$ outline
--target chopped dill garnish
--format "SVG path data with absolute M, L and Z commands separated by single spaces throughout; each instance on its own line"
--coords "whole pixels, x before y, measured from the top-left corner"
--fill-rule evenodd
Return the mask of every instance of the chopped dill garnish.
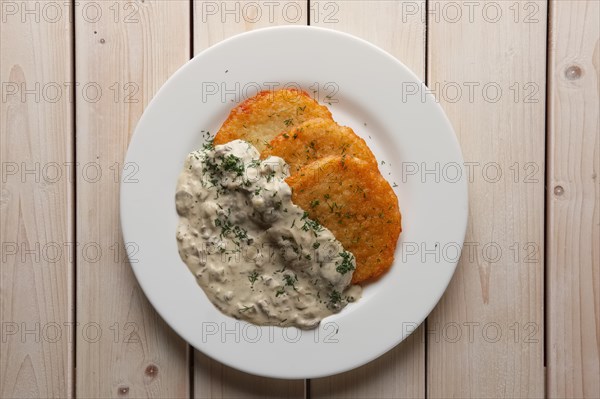
M 233 228 L 233 232 L 236 238 L 240 239 L 241 240 L 248 239 L 247 231 L 243 228 L 237 225 L 236 224 Z
M 346 251 L 342 252 L 338 254 L 342 257 L 342 262 L 336 265 L 336 271 L 340 273 L 340 274 L 344 274 L 352 270 L 356 267 L 352 264 L 353 256 L 350 252 Z
M 203 144 L 202 148 L 206 151 L 210 151 L 214 149 L 214 144 L 212 139 Z
M 331 305 L 334 305 L 340 303 L 342 299 L 340 292 L 339 292 L 336 290 L 332 290 L 329 294 L 329 301 Z
M 235 172 L 238 176 L 242 176 L 245 169 L 242 160 L 238 157 L 232 154 L 225 156 L 222 162 L 222 166 L 223 170 L 228 171 Z
M 231 232 L 233 225 L 229 220 L 230 219 L 226 219 L 223 221 L 220 219 L 215 219 L 214 223 L 216 227 L 220 227 L 221 228 L 221 232 L 220 234 L 221 238 Z
M 247 311 L 253 308 L 253 306 L 243 306 L 242 308 L 238 309 L 238 312 L 242 313 Z
M 304 219 L 304 225 L 300 228 L 304 231 L 307 231 L 312 230 L 315 234 L 323 230 L 323 228 L 318 221 L 314 220 L 308 219 L 308 213 L 304 211 L 304 214 L 302 218 L 303 221 Z
M 257 271 L 253 271 L 249 274 L 248 278 L 251 284 L 253 285 L 257 280 L 259 276 L 259 273 Z
M 284 275 L 285 285 L 287 286 L 291 286 L 295 291 L 295 284 L 298 280 L 296 275 L 292 276 L 291 274 L 286 274 Z

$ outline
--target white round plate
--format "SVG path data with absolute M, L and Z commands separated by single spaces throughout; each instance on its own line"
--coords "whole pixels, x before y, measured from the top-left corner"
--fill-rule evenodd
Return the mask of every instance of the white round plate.
M 315 378 L 338 373 L 363 365 L 388 351 L 408 336 L 429 314 L 445 290 L 454 272 L 462 246 L 467 222 L 467 188 L 461 152 L 451 125 L 439 105 L 418 78 L 395 58 L 370 43 L 346 34 L 314 27 L 276 27 L 245 33 L 219 43 L 196 56 L 173 75 L 150 103 L 139 122 L 127 153 L 124 177 L 121 187 L 121 223 L 133 270 L 147 297 L 166 322 L 182 337 L 200 351 L 229 366 L 258 375 L 281 378 Z M 392 268 L 382 278 L 365 286 L 363 297 L 340 312 L 323 320 L 316 330 L 304 331 L 294 328 L 260 327 L 222 315 L 209 301 L 179 256 L 175 235 L 178 220 L 174 200 L 176 183 L 187 153 L 200 147 L 206 136 L 201 131 L 216 132 L 234 105 L 261 90 L 286 87 L 302 88 L 329 107 L 336 121 L 351 127 L 366 140 L 379 161 L 382 174 L 394 187 L 399 199 L 403 227 Z

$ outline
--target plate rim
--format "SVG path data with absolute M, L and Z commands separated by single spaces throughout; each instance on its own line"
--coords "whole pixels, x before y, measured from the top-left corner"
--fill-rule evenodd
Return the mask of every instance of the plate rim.
M 164 82 L 144 108 L 130 138 L 123 164 L 127 166 L 131 153 L 131 149 L 142 134 L 139 127 L 147 116 L 149 110 L 153 109 L 157 100 L 173 80 L 187 69 L 199 58 L 208 56 L 220 46 L 246 37 L 265 34 L 266 31 L 320 31 L 325 34 L 344 37 L 348 40 L 356 41 L 378 52 L 401 68 L 415 80 L 426 87 L 425 83 L 408 67 L 401 61 L 385 50 L 366 40 L 348 33 L 328 28 L 303 25 L 286 25 L 282 26 L 267 27 L 239 33 L 216 43 L 197 54 L 182 65 Z M 265 373 L 247 369 L 227 360 L 217 359 L 184 337 L 177 327 L 172 325 L 155 304 L 155 298 L 147 292 L 140 278 L 141 269 L 134 267 L 133 263 L 129 262 L 137 281 L 145 296 L 157 313 L 171 329 L 189 345 L 211 358 L 225 365 L 250 374 L 264 377 L 280 379 L 308 379 L 325 377 L 345 372 L 362 366 L 384 355 L 409 337 L 423 322 L 431 313 L 445 293 L 456 271 L 459 262 L 457 257 L 457 261 L 452 261 L 452 271 L 443 283 L 444 288 L 439 293 L 426 313 L 418 322 L 413 330 L 407 333 L 398 333 L 397 338 L 382 350 L 373 353 L 369 356 L 363 356 L 360 362 L 344 367 L 337 367 L 334 371 L 300 376 L 282 373 L 278 374 Z M 456 154 L 462 163 L 461 167 L 464 173 L 464 158 L 458 138 L 451 122 L 438 101 L 432 101 L 433 105 L 443 120 L 445 127 L 449 130 Z M 125 224 L 123 220 L 127 212 L 127 186 L 122 178 L 119 187 L 119 218 L 124 243 L 128 242 Z M 462 252 L 468 224 L 469 214 L 469 205 L 468 186 L 463 174 L 459 183 L 463 186 L 464 213 L 463 224 L 460 233 L 456 235 L 461 237 L 459 245 Z M 427 98 L 434 98 L 429 90 L 426 94 Z

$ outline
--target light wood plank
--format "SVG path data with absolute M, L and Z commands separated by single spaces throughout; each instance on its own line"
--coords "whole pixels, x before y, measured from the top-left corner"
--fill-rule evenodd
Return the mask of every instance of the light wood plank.
M 286 398 L 304 398 L 304 381 L 266 378 L 249 374 L 227 366 L 195 350 L 194 355 L 194 399 L 242 399 L 252 398 L 261 399 L 271 398 L 275 399 Z
M 421 326 L 402 343 L 379 358 L 359 368 L 329 377 L 310 380 L 311 398 L 353 398 L 357 399 L 366 398 L 387 398 L 391 399 L 402 398 L 425 398 L 425 356 L 423 336 L 423 326 Z M 369 344 L 366 339 L 365 344 Z
M 0 398 L 72 397 L 73 363 L 73 346 L 69 331 L 73 318 L 73 265 L 69 243 L 73 242 L 73 195 L 72 166 L 73 138 L 70 84 L 72 77 L 71 27 L 68 18 L 72 10 L 68 3 L 41 1 L 31 5 L 19 2 L 0 2 L 2 20 L 0 27 L 0 75 L 2 98 L 0 104 L 0 164 L 2 172 L 0 182 L 0 237 L 2 260 L 0 275 L 0 319 L 2 323 L 0 346 Z M 44 15 L 41 10 L 51 3 L 55 14 Z
M 311 20 L 311 26 L 315 26 L 342 31 L 366 40 L 383 49 L 393 55 L 409 68 L 421 79 L 425 79 L 425 0 L 339 0 L 333 1 L 311 0 L 310 10 Z
M 446 293 L 428 320 L 427 397 L 493 398 L 544 397 L 543 339 L 544 219 L 544 183 L 546 31 L 547 11 L 545 2 L 510 2 L 506 1 L 458 2 L 430 1 L 428 23 L 428 84 L 437 96 L 454 126 L 460 142 L 469 170 L 469 223 L 462 256 L 456 273 Z M 495 176 L 499 169 L 502 177 Z
M 77 396 L 81 398 L 116 397 L 189 397 L 188 345 L 174 333 L 155 312 L 138 286 L 125 254 L 118 214 L 119 178 L 135 180 L 135 166 L 131 165 L 119 176 L 126 150 L 134 128 L 146 105 L 165 81 L 190 58 L 190 2 L 180 0 L 146 0 L 133 2 L 80 1 L 76 3 L 76 75 L 81 88 L 90 84 L 89 91 L 78 94 L 76 103 L 77 159 L 83 170 L 77 181 L 77 238 L 81 245 L 92 243 L 103 251 L 98 257 L 93 250 L 77 258 L 77 320 L 84 332 L 77 339 L 77 357 L 76 384 Z M 102 93 L 98 98 L 93 86 L 99 87 Z M 96 334 L 98 330 L 103 333 L 96 343 Z M 95 177 L 98 170 L 102 173 L 101 177 Z M 136 243 L 129 243 L 131 249 Z
M 344 31 L 369 41 L 392 54 L 410 68 L 423 80 L 425 73 L 425 0 L 391 0 L 375 1 L 369 0 L 351 1 L 311 1 L 311 25 Z M 424 330 L 421 326 L 406 340 L 385 355 L 370 363 L 355 370 L 331 377 L 311 380 L 311 397 L 318 398 L 417 398 L 425 396 L 425 359 Z
M 594 0 L 582 1 L 562 1 L 552 0 L 551 5 L 551 49 L 549 67 L 549 108 L 548 129 L 549 133 L 547 206 L 548 212 L 547 235 L 548 239 L 547 288 L 547 334 L 548 398 L 576 397 L 581 398 L 600 398 L 600 181 L 598 177 L 600 161 L 600 3 Z
M 192 0 L 194 4 L 194 53 L 196 54 L 216 43 L 230 37 L 244 32 L 277 25 L 307 25 L 307 1 L 299 0 L 289 0 L 275 1 L 261 0 L 257 1 L 249 0 L 223 1 L 203 0 Z
M 270 1 L 231 1 L 225 2 L 194 0 L 194 50 L 195 54 L 229 37 L 243 32 L 270 26 L 296 24 L 305 25 L 307 20 L 307 2 L 298 0 Z M 242 372 L 221 364 L 198 351 L 194 351 L 194 398 L 304 398 L 304 381 L 263 378 Z

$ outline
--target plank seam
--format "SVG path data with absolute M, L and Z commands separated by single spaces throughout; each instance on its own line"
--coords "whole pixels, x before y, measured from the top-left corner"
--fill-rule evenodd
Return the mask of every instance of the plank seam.
M 194 5 L 195 0 L 189 0 L 189 16 L 190 38 L 190 53 L 189 57 L 191 60 L 194 56 Z
M 76 86 L 77 79 L 76 70 L 76 31 L 75 14 L 76 0 L 72 0 L 70 4 L 72 17 L 71 22 L 71 56 L 72 62 L 71 67 L 72 83 L 71 88 L 72 108 L 72 153 L 73 161 L 72 165 L 77 165 L 77 126 L 76 119 L 77 115 Z M 73 261 L 72 266 L 72 304 L 71 315 L 73 323 L 76 329 L 77 323 L 77 254 L 76 245 L 72 247 L 72 257 Z M 77 174 L 71 174 L 74 175 L 72 193 L 72 241 L 77 242 Z M 71 394 L 72 398 L 76 398 L 77 370 L 77 339 L 74 337 L 72 344 L 72 361 L 73 367 L 71 379 L 72 379 Z
M 424 32 L 424 76 L 425 86 L 429 87 L 428 86 L 429 80 L 429 69 L 428 65 L 429 59 L 428 55 L 429 47 L 429 0 L 425 0 L 425 4 L 424 4 L 426 12 L 425 11 Z M 428 397 L 428 333 L 427 335 L 428 327 L 428 315 L 423 322 L 424 336 L 423 341 L 424 343 L 423 348 L 424 356 L 423 354 L 424 370 L 424 391 L 423 389 L 424 398 L 427 399 Z
M 542 346 L 542 355 L 544 372 L 543 375 L 543 391 L 544 399 L 548 397 L 547 359 L 548 343 L 548 309 L 549 279 L 548 272 L 549 268 L 548 259 L 549 259 L 548 230 L 550 214 L 551 210 L 549 205 L 550 197 L 550 182 L 551 176 L 549 172 L 551 157 L 551 148 L 549 144 L 551 139 L 550 127 L 552 92 L 551 76 L 552 70 L 552 37 L 551 30 L 553 6 L 553 1 L 548 1 L 547 5 L 546 36 L 546 82 L 545 127 L 545 156 L 544 179 L 545 184 L 544 197 L 544 214 L 543 237 L 544 248 L 543 253 L 543 312 L 542 316 L 543 332 L 542 336 L 544 343 Z
M 188 343 L 188 349 L 189 377 L 189 398 L 192 399 L 195 397 L 194 376 L 195 365 L 194 358 L 194 348 L 190 345 Z

